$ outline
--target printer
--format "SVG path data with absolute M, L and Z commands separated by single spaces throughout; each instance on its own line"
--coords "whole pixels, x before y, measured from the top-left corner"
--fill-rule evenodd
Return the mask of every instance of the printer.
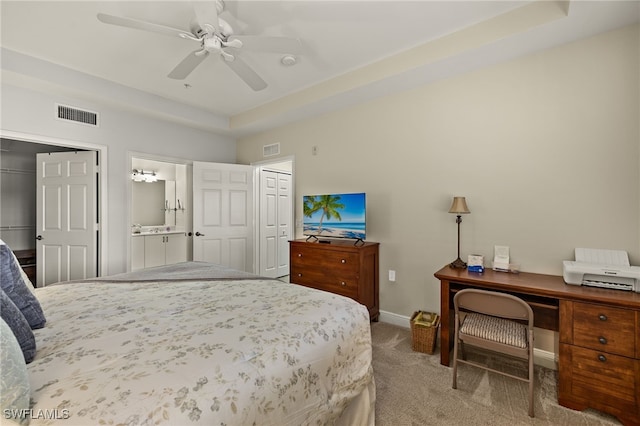
M 630 266 L 627 252 L 619 250 L 589 249 L 582 248 L 575 248 L 575 261 L 563 261 L 563 276 L 564 280 L 567 284 L 588 286 L 632 291 L 640 293 L 640 266 Z

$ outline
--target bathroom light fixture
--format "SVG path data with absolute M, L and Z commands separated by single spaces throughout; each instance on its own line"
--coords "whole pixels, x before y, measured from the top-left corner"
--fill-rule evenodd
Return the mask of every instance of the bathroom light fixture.
M 132 172 L 132 180 L 136 182 L 155 182 L 157 181 L 157 177 L 155 171 L 149 171 L 145 172 L 144 170 L 138 169 L 133 169 Z

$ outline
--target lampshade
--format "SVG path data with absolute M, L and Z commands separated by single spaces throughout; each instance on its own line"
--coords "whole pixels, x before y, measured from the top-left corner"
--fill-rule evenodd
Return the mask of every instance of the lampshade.
M 467 206 L 466 202 L 465 197 L 454 197 L 453 202 L 449 211 L 449 213 L 460 214 L 469 214 L 470 212 Z

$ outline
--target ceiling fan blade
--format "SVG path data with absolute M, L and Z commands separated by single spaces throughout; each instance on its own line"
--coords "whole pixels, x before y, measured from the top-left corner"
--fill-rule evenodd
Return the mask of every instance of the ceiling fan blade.
M 259 91 L 264 89 L 267 87 L 267 83 L 245 62 L 240 58 L 238 56 L 234 56 L 234 60 L 230 61 L 226 60 L 223 55 L 222 59 L 224 63 L 228 66 L 249 86 L 255 91 Z
M 192 2 L 196 19 L 201 29 L 207 31 L 206 25 L 210 25 L 216 33 L 220 33 L 220 29 L 218 15 L 222 10 L 218 11 L 218 2 L 213 0 L 205 2 L 200 1 Z
M 229 37 L 228 41 L 238 40 L 243 43 L 242 49 L 277 53 L 299 54 L 302 53 L 302 44 L 299 39 L 286 37 L 260 36 L 244 35 L 234 35 Z
M 130 18 L 115 16 L 102 13 L 97 13 L 97 19 L 104 23 L 153 32 L 170 36 L 175 36 L 184 37 L 181 35 L 185 34 L 191 36 L 190 32 L 166 26 Z
M 192 52 L 175 67 L 168 75 L 169 78 L 180 80 L 184 79 L 206 58 L 209 54 L 209 52 L 200 50 L 195 50 L 197 51 Z

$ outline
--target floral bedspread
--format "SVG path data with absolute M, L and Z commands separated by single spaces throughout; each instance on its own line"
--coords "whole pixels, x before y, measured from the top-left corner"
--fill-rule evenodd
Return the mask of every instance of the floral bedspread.
M 30 424 L 93 425 L 192 425 L 315 425 L 332 424 L 345 408 L 373 379 L 371 342 L 368 311 L 365 307 L 347 298 L 269 279 L 252 280 L 122 283 L 71 283 L 35 289 L 47 317 L 46 327 L 36 331 L 37 357 L 28 367 L 31 382 L 34 416 Z

